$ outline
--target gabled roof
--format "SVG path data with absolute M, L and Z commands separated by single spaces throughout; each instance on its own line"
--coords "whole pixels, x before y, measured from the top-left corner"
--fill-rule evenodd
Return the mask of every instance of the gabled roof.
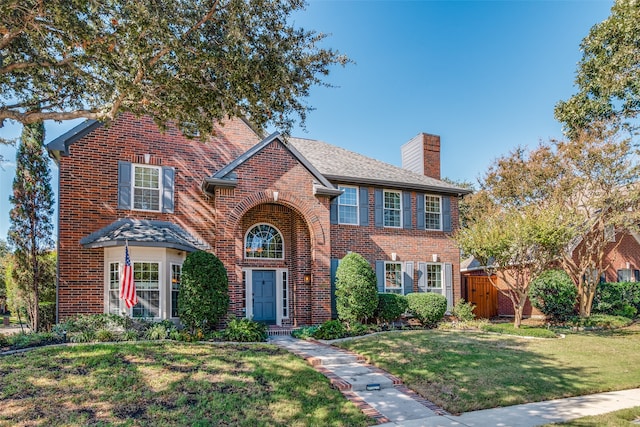
M 171 222 L 152 220 L 138 220 L 126 218 L 117 220 L 105 227 L 82 238 L 79 243 L 88 248 L 123 246 L 127 240 L 131 246 L 162 247 L 192 252 L 196 250 L 210 250 L 210 245 L 194 237 L 179 226 Z
M 225 187 L 235 187 L 237 183 L 236 169 L 257 154 L 274 141 L 278 141 L 309 171 L 316 181 L 314 185 L 314 193 L 335 196 L 339 195 L 343 192 L 335 188 L 333 184 L 315 168 L 315 166 L 304 157 L 293 145 L 286 142 L 279 132 L 275 132 L 270 135 L 238 157 L 233 161 L 217 172 L 213 176 L 205 178 L 202 185 L 203 190 L 207 193 L 212 194 L 212 187 L 220 186 Z
M 367 184 L 434 192 L 461 195 L 470 193 L 470 191 L 445 182 L 404 169 L 321 141 L 298 138 L 288 138 L 288 142 L 293 146 L 327 179 L 344 183 Z
M 69 146 L 98 127 L 103 125 L 103 123 L 96 120 L 87 120 L 76 126 L 65 133 L 59 136 L 47 144 L 46 146 L 52 158 L 57 161 L 59 160 L 61 156 L 69 156 Z

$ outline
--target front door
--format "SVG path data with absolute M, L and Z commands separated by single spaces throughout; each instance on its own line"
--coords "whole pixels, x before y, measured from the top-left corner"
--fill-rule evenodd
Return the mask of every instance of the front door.
M 253 320 L 269 324 L 276 324 L 276 278 L 274 270 L 253 270 L 252 275 L 253 301 Z

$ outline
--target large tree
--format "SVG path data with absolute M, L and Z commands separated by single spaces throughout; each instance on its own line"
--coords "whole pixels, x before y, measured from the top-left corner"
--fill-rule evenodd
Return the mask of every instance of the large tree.
M 592 27 L 588 35 L 583 40 L 580 47 L 584 55 L 578 65 L 576 80 L 578 92 L 566 101 L 560 101 L 556 106 L 555 112 L 556 118 L 564 124 L 568 136 L 575 137 L 580 130 L 587 129 L 602 123 L 618 125 L 625 123 L 632 126 L 640 111 L 640 2 L 636 0 L 616 0 L 611 10 L 611 15 L 604 21 Z
M 9 243 L 14 247 L 14 259 L 13 277 L 25 301 L 32 331 L 39 331 L 41 327 L 39 312 L 40 294 L 44 283 L 48 281 L 48 271 L 43 264 L 41 257 L 53 247 L 52 233 L 53 197 L 50 182 L 50 175 L 47 156 L 43 145 L 44 137 L 44 125 L 40 122 L 24 126 L 16 156 L 16 174 L 13 184 L 13 193 L 9 199 L 12 206 L 10 213 L 10 226 L 8 236 Z
M 552 265 L 570 238 L 562 224 L 564 220 L 560 212 L 547 209 L 543 211 L 533 206 L 522 208 L 487 205 L 479 210 L 480 202 L 473 205 L 480 211 L 472 212 L 474 216 L 467 225 L 456 233 L 455 238 L 460 247 L 465 253 L 473 255 L 483 265 L 491 283 L 495 287 L 511 301 L 514 311 L 514 327 L 520 327 L 531 281 Z M 485 202 L 490 201 L 482 191 L 470 198 L 479 198 Z
M 321 80 L 333 64 L 344 64 L 348 60 L 333 50 L 319 47 L 324 35 L 298 28 L 289 23 L 292 13 L 305 7 L 303 0 L 79 0 L 71 1 L 7 0 L 0 3 L 0 126 L 7 119 L 26 124 L 44 121 L 86 118 L 108 121 L 121 112 L 151 115 L 161 127 L 169 121 L 194 124 L 203 136 L 212 131 L 214 121 L 230 117 L 246 117 L 259 126 L 269 123 L 287 131 L 298 117 L 303 121 L 310 108 L 303 101 L 311 86 L 327 84 Z
M 596 286 L 601 273 L 609 267 L 605 263 L 607 249 L 611 249 L 613 237 L 617 233 L 623 233 L 637 228 L 640 221 L 640 165 L 637 161 L 638 152 L 629 139 L 622 139 L 612 131 L 597 133 L 580 131 L 573 141 L 553 141 L 541 144 L 533 150 L 517 149 L 508 155 L 498 159 L 490 168 L 482 183 L 482 189 L 472 200 L 473 217 L 490 214 L 483 206 L 499 206 L 503 209 L 535 209 L 541 212 L 558 212 L 562 220 L 557 225 L 564 228 L 563 235 L 572 237 L 559 254 L 558 261 L 572 278 L 578 289 L 580 312 L 582 316 L 589 316 Z M 619 244 L 620 238 L 613 245 Z

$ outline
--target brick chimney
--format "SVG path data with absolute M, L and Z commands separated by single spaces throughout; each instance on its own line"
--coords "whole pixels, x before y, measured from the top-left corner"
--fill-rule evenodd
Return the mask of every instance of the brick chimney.
M 408 142 L 401 146 L 402 168 L 437 179 L 441 179 L 440 172 L 440 136 L 423 133 L 420 133 Z

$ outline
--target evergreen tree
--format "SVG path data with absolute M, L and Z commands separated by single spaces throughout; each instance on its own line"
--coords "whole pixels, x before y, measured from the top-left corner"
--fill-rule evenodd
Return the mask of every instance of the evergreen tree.
M 9 243 L 13 245 L 15 266 L 13 272 L 13 278 L 25 297 L 28 314 L 32 331 L 39 331 L 41 327 L 39 312 L 40 291 L 48 271 L 42 263 L 42 255 L 53 247 L 52 231 L 53 197 L 50 181 L 50 174 L 47 157 L 43 146 L 44 138 L 44 124 L 40 122 L 24 126 L 16 156 L 16 174 L 13 184 L 13 195 L 8 199 L 13 206 L 10 212 L 10 227 L 8 235 Z

